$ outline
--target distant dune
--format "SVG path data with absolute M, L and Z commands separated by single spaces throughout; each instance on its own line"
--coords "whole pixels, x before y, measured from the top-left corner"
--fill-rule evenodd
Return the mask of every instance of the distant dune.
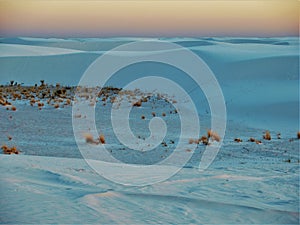
M 0 47 L 0 57 L 20 56 L 35 56 L 54 55 L 70 54 L 79 52 L 81 51 L 69 49 L 63 48 L 50 47 L 36 46 L 27 45 L 15 44 L 1 44 Z

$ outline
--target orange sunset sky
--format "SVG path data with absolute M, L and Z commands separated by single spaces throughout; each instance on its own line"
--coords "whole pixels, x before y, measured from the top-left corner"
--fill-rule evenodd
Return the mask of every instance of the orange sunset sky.
M 51 0 L 0 0 L 0 36 L 26 36 L 49 37 L 98 37 L 121 36 L 154 36 L 158 37 L 165 36 L 241 36 L 299 36 L 299 0 L 262 0 L 254 1 L 248 0 L 218 1 L 214 0 L 210 1 L 171 1 L 142 1 L 103 1 L 63 0 L 59 1 Z

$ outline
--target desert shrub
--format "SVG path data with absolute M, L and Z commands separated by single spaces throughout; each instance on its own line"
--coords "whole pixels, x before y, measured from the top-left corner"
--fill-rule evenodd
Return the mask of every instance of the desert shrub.
M 102 133 L 99 137 L 99 140 L 101 144 L 105 144 L 105 138 L 103 134 Z
M 213 130 L 209 130 L 208 129 L 207 134 L 208 139 L 212 139 L 210 140 L 220 142 L 221 139 L 217 132 L 211 131 Z
M 254 139 L 256 138 L 251 137 L 250 138 L 248 141 L 253 142 L 257 141 Z
M 238 138 L 235 138 L 234 141 L 240 143 L 238 142 L 242 142 L 242 139 Z
M 209 138 L 205 136 L 202 136 L 200 139 L 201 142 L 205 145 L 209 145 Z
M 264 135 L 263 134 L 263 139 L 267 140 L 271 140 L 271 136 L 269 131 L 266 131 Z
M 132 106 L 139 107 L 142 105 L 142 101 L 140 100 L 138 101 L 132 104 L 134 105 Z
M 84 135 L 86 142 L 87 143 L 91 144 L 95 144 L 96 143 L 92 135 L 93 134 L 85 133 Z
M 2 149 L 4 154 L 18 154 L 20 153 L 20 149 L 19 151 L 15 146 L 11 147 L 11 148 L 6 145 L 2 145 L 1 148 Z

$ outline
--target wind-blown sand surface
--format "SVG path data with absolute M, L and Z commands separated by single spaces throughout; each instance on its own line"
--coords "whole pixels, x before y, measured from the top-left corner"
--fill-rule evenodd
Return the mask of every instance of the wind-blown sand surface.
M 230 165 L 226 162 L 214 164 L 209 170 L 202 174 L 196 169 L 190 168 L 184 168 L 175 176 L 164 182 L 142 188 L 121 186 L 106 180 L 97 174 L 81 159 L 29 156 L 13 156 L 1 155 L 1 202 L 1 222 L 6 223 L 120 223 L 193 223 L 197 224 L 204 223 L 258 223 L 283 224 L 298 223 L 299 214 L 298 209 L 298 185 L 297 164 L 283 164 L 270 169 L 264 160 L 257 160 L 257 165 L 241 164 L 235 161 Z
M 0 105 L 0 144 L 15 145 L 22 151 L 19 155 L 0 155 L 1 195 L 0 222 L 5 223 L 99 223 L 104 224 L 127 223 L 131 224 L 166 223 L 178 224 L 187 223 L 199 224 L 204 223 L 225 224 L 241 223 L 272 224 L 299 224 L 299 141 L 296 137 L 299 127 L 299 46 L 297 38 L 272 38 L 268 39 L 252 38 L 223 38 L 181 39 L 166 39 L 185 46 L 203 58 L 215 74 L 223 91 L 227 109 L 227 127 L 222 147 L 216 158 L 207 170 L 201 172 L 197 169 L 205 147 L 202 143 L 198 145 L 193 156 L 179 173 L 167 180 L 150 186 L 138 187 L 123 186 L 105 179 L 92 170 L 82 158 L 75 141 L 72 125 L 72 107 L 61 102 L 58 109 L 41 99 L 45 104 L 39 111 L 37 104 L 30 106 L 30 100 L 9 100 L 16 107 L 16 111 L 8 110 Z M 121 44 L 139 40 L 127 38 L 107 39 L 44 39 L 22 38 L 2 38 L 0 46 L 0 84 L 8 84 L 10 79 L 28 86 L 43 80 L 49 84 L 60 83 L 64 85 L 76 85 L 85 69 L 103 52 Z M 180 130 L 179 118 L 171 104 L 155 99 L 132 109 L 129 122 L 134 133 L 144 139 L 149 135 L 148 124 L 153 111 L 167 122 L 168 132 L 164 140 L 167 146 L 161 145 L 153 151 L 141 153 L 127 149 L 115 138 L 110 122 L 111 104 L 108 99 L 105 106 L 99 101 L 96 107 L 96 125 L 105 134 L 106 146 L 114 157 L 127 163 L 140 164 L 151 164 L 168 156 L 177 143 Z M 193 83 L 178 72 L 158 65 L 157 69 L 163 69 L 166 73 L 166 77 L 175 80 L 188 90 L 197 107 L 201 124 L 200 135 L 205 134 L 210 127 L 209 107 L 201 90 L 193 89 Z M 138 74 L 146 70 L 151 72 L 154 64 L 133 67 L 122 71 L 124 79 L 115 79 L 110 82 L 119 87 Z M 262 136 L 267 129 L 271 132 L 272 140 L 264 140 Z M 247 141 L 251 137 L 261 140 L 262 145 Z M 244 142 L 236 143 L 234 138 L 241 138 Z M 81 144 L 86 144 L 83 136 Z M 281 139 L 276 139 L 279 132 Z

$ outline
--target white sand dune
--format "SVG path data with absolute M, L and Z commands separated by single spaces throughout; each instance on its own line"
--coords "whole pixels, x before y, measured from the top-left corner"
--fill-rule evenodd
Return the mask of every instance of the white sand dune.
M 56 55 L 69 54 L 81 52 L 82 51 L 67 49 L 51 47 L 35 46 L 28 45 L 10 44 L 1 44 L 0 47 L 0 57 L 10 57 L 15 56 L 13 57 L 20 56 L 41 56 Z
M 0 215 L 0 223 L 39 224 L 51 223 L 68 224 L 92 223 L 97 224 L 147 224 L 151 223 L 176 224 L 251 224 L 299 224 L 299 140 L 290 141 L 299 129 L 299 38 L 229 38 L 160 38 L 185 46 L 201 57 L 209 66 L 214 73 L 222 89 L 227 109 L 227 128 L 223 146 L 211 166 L 201 174 L 198 167 L 205 146 L 198 146 L 192 158 L 178 174 L 163 182 L 143 187 L 122 186 L 105 179 L 92 170 L 82 158 L 74 139 L 71 108 L 67 107 L 56 110 L 47 105 L 40 111 L 36 108 L 19 101 L 14 103 L 17 107 L 16 113 L 0 107 L 0 145 L 15 143 L 22 151 L 21 155 L 0 155 L 0 196 L 1 200 Z M 27 38 L 0 38 L 0 84 L 7 84 L 11 80 L 28 85 L 38 84 L 41 79 L 50 84 L 77 85 L 81 77 L 90 64 L 104 52 L 122 44 L 142 39 L 139 38 L 83 39 Z M 164 118 L 168 127 L 167 139 L 168 147 L 145 153 L 125 149 L 114 135 L 110 122 L 110 107 L 96 105 L 96 124 L 105 132 L 107 145 L 112 155 L 123 162 L 149 164 L 157 161 L 174 146 L 168 142 L 175 139 L 180 133 L 180 125 L 177 114 L 168 114 Z M 178 83 L 189 92 L 194 101 L 199 112 L 201 123 L 201 136 L 210 128 L 210 110 L 204 95 L 194 82 L 178 70 L 149 63 L 134 66 L 118 71 L 109 84 L 122 87 L 130 81 L 139 78 L 143 75 L 152 75 L 160 69 L 162 74 Z M 149 134 L 148 123 L 151 114 L 146 114 L 148 109 L 159 115 L 166 111 L 167 103 L 156 103 L 155 109 L 149 102 L 138 109 L 134 108 L 130 116 L 130 125 L 136 134 L 146 138 Z M 247 141 L 251 136 L 261 140 L 264 130 L 271 130 L 272 141 L 264 141 L 259 145 Z M 243 143 L 234 143 L 233 138 L 243 138 Z M 275 138 L 279 131 L 282 135 L 280 140 Z M 7 135 L 12 135 L 13 139 L 8 143 Z M 141 114 L 145 114 L 146 120 L 141 120 Z

